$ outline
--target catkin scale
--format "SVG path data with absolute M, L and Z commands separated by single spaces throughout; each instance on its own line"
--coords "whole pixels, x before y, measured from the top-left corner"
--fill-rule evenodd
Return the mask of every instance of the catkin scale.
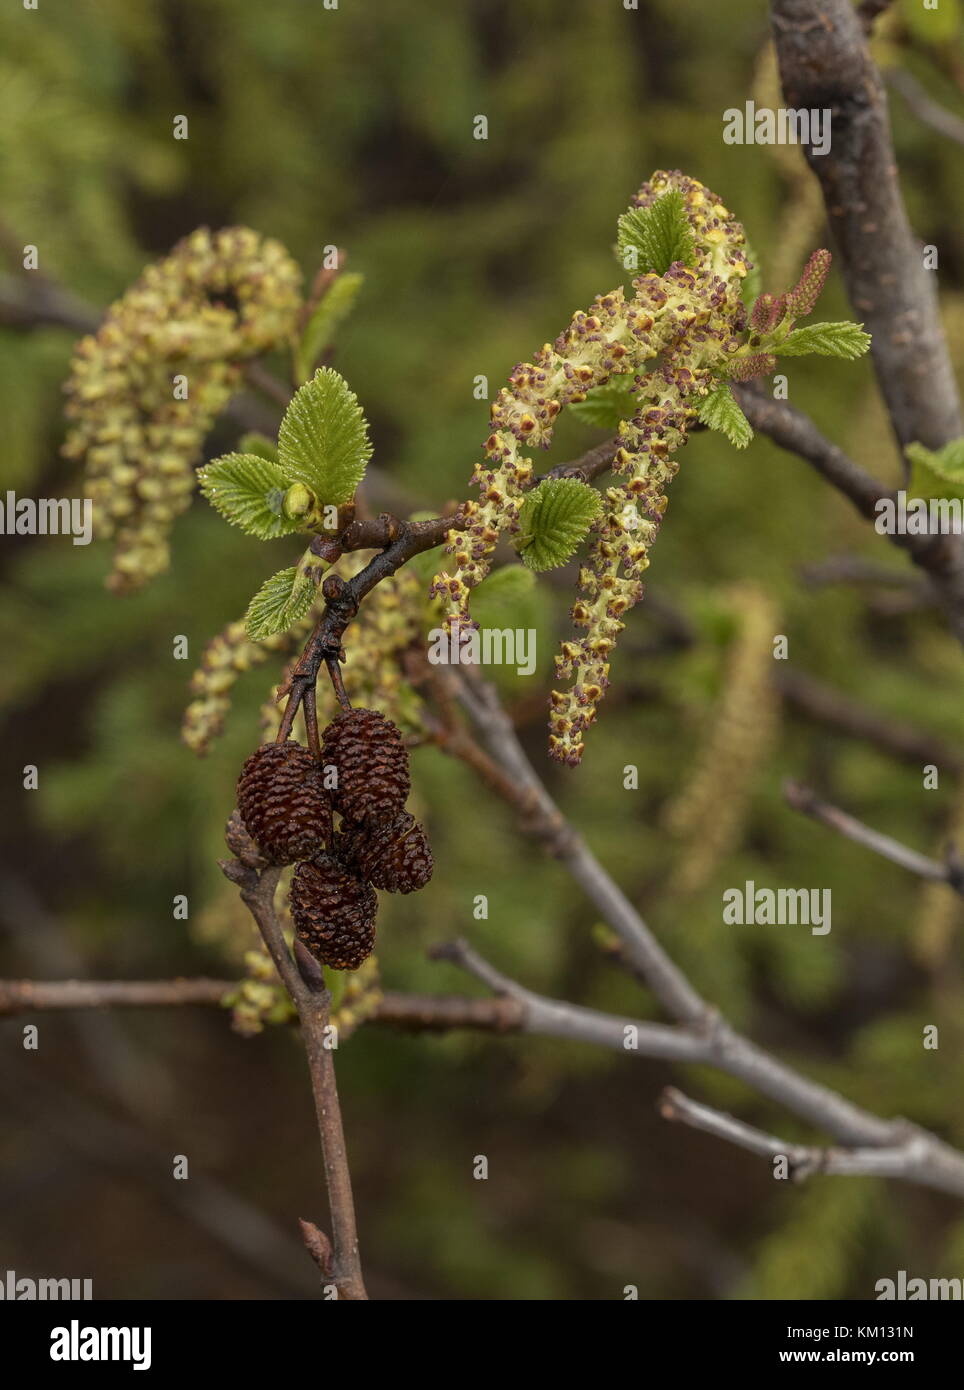
M 300 863 L 293 876 L 289 902 L 297 937 L 317 960 L 333 969 L 356 970 L 371 953 L 375 943 L 377 899 L 373 888 L 328 855 L 319 855 L 313 860 Z
M 263 744 L 246 760 L 238 782 L 238 808 L 244 824 L 265 858 L 276 864 L 289 864 L 315 855 L 331 841 L 332 813 L 319 768 L 309 750 L 290 740 L 284 744 Z

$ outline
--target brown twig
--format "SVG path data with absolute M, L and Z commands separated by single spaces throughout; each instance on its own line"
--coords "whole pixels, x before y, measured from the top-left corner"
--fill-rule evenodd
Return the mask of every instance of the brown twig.
M 790 109 L 831 109 L 831 145 L 823 155 L 804 149 L 820 184 L 852 307 L 872 335 L 871 354 L 897 440 L 902 448 L 916 440 L 935 450 L 964 433 L 959 398 L 939 319 L 935 276 L 924 268 L 920 245 L 912 232 L 902 198 L 890 134 L 885 86 L 870 56 L 862 23 L 850 0 L 771 0 L 771 15 L 784 96 Z
M 225 875 L 239 887 L 242 899 L 256 921 L 266 946 L 298 1012 L 307 1057 L 318 1124 L 332 1222 L 333 1252 L 330 1275 L 341 1299 L 367 1300 L 360 1260 L 352 1190 L 328 1027 L 330 996 L 319 967 L 312 973 L 307 963 L 301 970 L 288 950 L 273 902 L 281 870 L 269 867 L 261 871 L 246 866 L 237 858 L 220 864 Z
M 177 979 L 156 981 L 102 981 L 68 980 L 64 981 L 0 980 L 0 1016 L 29 1011 L 70 1010 L 109 1007 L 165 1007 L 197 1004 L 220 1005 L 235 986 L 231 981 L 203 978 Z
M 964 758 L 958 750 L 938 737 L 905 722 L 880 713 L 803 672 L 788 668 L 775 671 L 773 681 L 787 704 L 806 717 L 849 736 L 863 740 L 904 761 L 919 768 L 930 765 L 955 773 L 964 772 Z

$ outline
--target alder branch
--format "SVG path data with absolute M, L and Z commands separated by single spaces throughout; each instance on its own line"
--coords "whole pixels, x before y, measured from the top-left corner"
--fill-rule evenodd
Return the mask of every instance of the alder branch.
M 699 1059 L 735 1077 L 851 1148 L 892 1149 L 905 1141 L 903 1122 L 881 1120 L 830 1089 L 805 1077 L 732 1028 L 697 991 L 668 956 L 643 919 L 563 817 L 533 769 L 494 690 L 464 669 L 451 678 L 487 753 L 508 773 L 518 789 L 510 804 L 523 811 L 522 829 L 539 834 L 533 819 L 544 818 L 553 828 L 557 856 L 622 941 L 629 959 L 679 1028 L 672 1028 L 673 1048 L 680 1046 L 679 1034 L 686 1036 L 684 1051 L 697 1047 Z M 929 1135 L 911 1172 L 900 1174 L 917 1183 L 964 1196 L 964 1155 Z M 442 952 L 499 993 L 507 993 L 531 1010 L 534 999 L 520 986 L 512 985 L 465 946 L 458 943 Z M 664 1050 L 655 1055 L 670 1055 L 670 1040 L 663 1034 L 646 1032 L 647 1041 Z M 549 1001 L 557 1010 L 569 1010 L 576 1007 Z
M 693 1100 L 671 1086 L 662 1092 L 658 1107 L 660 1115 L 671 1122 L 680 1122 L 771 1160 L 778 1157 L 786 1159 L 790 1177 L 798 1182 L 817 1174 L 841 1176 L 875 1176 L 917 1181 L 915 1174 L 922 1161 L 926 1163 L 930 1136 L 905 1122 L 901 1124 L 905 1137 L 889 1147 L 871 1148 L 828 1148 L 787 1143 L 726 1113 Z
M 935 450 L 964 433 L 958 394 L 939 319 L 935 276 L 924 269 L 921 247 L 911 229 L 901 193 L 890 133 L 886 93 L 879 71 L 871 59 L 861 17 L 849 0 L 771 0 L 771 19 L 786 106 L 798 110 L 831 109 L 830 146 L 822 156 L 805 146 L 806 157 L 821 186 L 831 229 L 839 252 L 850 303 L 872 336 L 871 350 L 876 374 L 901 448 L 916 440 Z
M 68 980 L 64 981 L 0 980 L 0 1015 L 10 1015 L 27 1011 L 44 1011 L 86 1009 L 106 1007 L 165 1007 L 197 1004 L 221 1005 L 228 994 L 236 987 L 233 982 L 202 977 L 152 981 L 102 981 Z
M 630 1058 L 709 1064 L 742 1079 L 809 1121 L 844 1139 L 858 1131 L 864 1138 L 838 1150 L 788 1144 L 672 1091 L 664 1092 L 659 1108 L 665 1118 L 681 1120 L 764 1156 L 786 1155 L 796 1178 L 815 1170 L 841 1175 L 873 1174 L 894 1177 L 964 1197 L 964 1157 L 935 1137 L 901 1120 L 885 1122 L 855 1107 L 833 1091 L 805 1080 L 732 1032 L 707 1006 L 706 1026 L 668 1025 L 613 1015 L 539 995 L 502 974 L 462 939 L 434 947 L 429 955 L 464 970 L 494 992 L 491 998 L 385 993 L 368 1022 L 413 1032 L 445 1032 L 462 1029 L 501 1034 L 512 1032 L 548 1036 L 605 1047 Z M 327 1238 L 313 1223 L 300 1221 L 305 1244 L 326 1278 L 335 1279 L 334 1250 Z M 57 992 L 58 984 L 45 982 L 0 982 L 0 1001 L 19 996 L 22 985 L 31 985 L 28 999 L 19 998 L 16 1009 L 40 1007 L 45 991 Z M 98 1000 L 99 991 L 115 982 L 89 982 L 85 995 L 73 992 L 55 1007 L 87 1007 L 120 1002 L 113 991 Z M 160 985 L 183 986 L 191 981 L 156 982 Z M 209 997 L 198 1002 L 217 1002 Z
M 361 1300 L 368 1299 L 361 1270 L 353 1197 L 328 1027 L 331 996 L 325 987 L 323 972 L 306 952 L 293 958 L 286 945 L 274 901 L 281 870 L 269 867 L 260 871 L 238 858 L 220 862 L 225 876 L 239 887 L 241 898 L 252 915 L 281 978 L 297 1010 L 306 1052 L 320 1136 L 332 1224 L 331 1282 L 335 1284 L 340 1299 Z M 310 1233 L 302 1222 L 302 1231 L 311 1254 Z M 231 834 L 229 844 L 233 849 L 237 834 Z
M 873 522 L 879 515 L 877 504 L 882 501 L 897 502 L 897 494 L 862 469 L 822 434 L 810 418 L 788 402 L 772 399 L 757 382 L 735 386 L 740 404 L 754 429 L 764 433 L 782 448 L 801 457 L 850 501 L 864 518 Z M 897 533 L 886 536 L 891 543 L 908 553 L 915 564 L 923 570 L 931 582 L 956 636 L 964 643 L 964 538 L 949 533 L 921 535 Z
M 788 805 L 893 863 L 922 878 L 945 883 L 964 897 L 964 868 L 952 846 L 944 863 L 932 859 L 875 830 L 839 808 L 819 798 L 813 789 L 799 782 L 789 780 L 784 783 L 784 796 Z
M 938 737 L 905 722 L 882 714 L 804 672 L 789 668 L 775 671 L 773 681 L 784 700 L 805 717 L 852 737 L 865 741 L 917 768 L 931 764 L 954 773 L 964 772 L 964 755 Z

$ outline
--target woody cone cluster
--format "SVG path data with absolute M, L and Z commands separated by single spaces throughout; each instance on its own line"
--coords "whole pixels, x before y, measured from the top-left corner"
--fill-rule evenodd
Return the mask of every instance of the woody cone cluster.
M 382 714 L 369 709 L 353 709 L 340 714 L 323 733 L 323 762 L 332 790 L 326 791 L 322 770 L 307 749 L 294 742 L 261 746 L 245 762 L 238 784 L 238 812 L 264 858 L 275 864 L 297 864 L 290 891 L 290 906 L 297 936 L 317 960 L 334 969 L 356 970 L 371 953 L 376 939 L 377 889 L 408 894 L 425 886 L 432 876 L 433 860 L 425 831 L 404 808 L 410 789 L 409 757 L 398 728 Z M 333 811 L 341 817 L 340 830 L 334 831 Z

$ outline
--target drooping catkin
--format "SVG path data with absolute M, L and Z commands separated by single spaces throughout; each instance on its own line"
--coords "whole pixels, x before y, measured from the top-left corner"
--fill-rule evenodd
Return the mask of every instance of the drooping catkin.
M 137 282 L 111 306 L 100 329 L 77 344 L 66 389 L 71 426 L 63 450 L 66 457 L 83 461 L 98 535 L 115 537 L 114 565 L 107 586 L 119 593 L 135 591 L 168 566 L 168 536 L 174 519 L 188 506 L 195 483 L 194 467 L 211 424 L 239 387 L 242 362 L 288 339 L 300 306 L 301 271 L 282 245 L 242 226 L 212 232 L 202 227 L 180 242 L 168 257 L 148 267 Z
M 550 694 L 549 755 L 572 766 L 581 761 L 586 733 L 608 685 L 609 659 L 628 610 L 643 597 L 642 577 L 666 507 L 665 488 L 679 467 L 672 455 L 681 448 L 716 369 L 732 362 L 746 318 L 740 291 L 749 266 L 742 227 L 714 193 L 676 170 L 656 172 L 633 199 L 633 208 L 649 208 L 670 191 L 681 198 L 693 243 L 694 266 L 673 262 L 662 275 L 649 270 L 633 280 L 631 298 L 620 287 L 595 299 L 588 312 L 578 311 L 558 338 L 535 353 L 532 362 L 519 364 L 491 406 L 491 431 L 471 480 L 481 491 L 462 507 L 464 529 L 448 534 L 446 548 L 451 568 L 436 575 L 432 591 L 447 604 L 447 623 L 470 624 L 470 591 L 485 579 L 499 534 L 518 530 L 521 509 L 535 476 L 529 449 L 549 447 L 558 413 L 616 375 L 632 376 L 638 397 L 638 414 L 621 424 L 614 468 L 618 480 L 605 493 L 605 506 L 592 535 L 586 564 L 580 569 L 573 621 L 579 633 L 563 644 L 556 671 L 565 687 Z
M 664 809 L 664 823 L 671 834 L 685 842 L 681 856 L 674 869 L 668 890 L 670 896 L 688 897 L 696 894 L 706 885 L 719 865 L 738 843 L 757 776 L 772 747 L 777 729 L 779 702 L 773 686 L 773 639 L 777 632 L 778 614 L 770 598 L 756 586 L 742 585 L 730 590 L 730 597 L 739 626 L 727 656 L 723 690 L 711 726 L 688 781 Z
M 189 688 L 193 697 L 184 714 L 181 730 L 182 741 L 198 755 L 206 754 L 213 740 L 222 732 L 236 682 L 245 671 L 263 665 L 273 655 L 285 655 L 305 640 L 315 620 L 312 614 L 286 631 L 258 641 L 247 638 L 243 621 L 231 622 L 205 646 L 200 664 L 192 676 Z

